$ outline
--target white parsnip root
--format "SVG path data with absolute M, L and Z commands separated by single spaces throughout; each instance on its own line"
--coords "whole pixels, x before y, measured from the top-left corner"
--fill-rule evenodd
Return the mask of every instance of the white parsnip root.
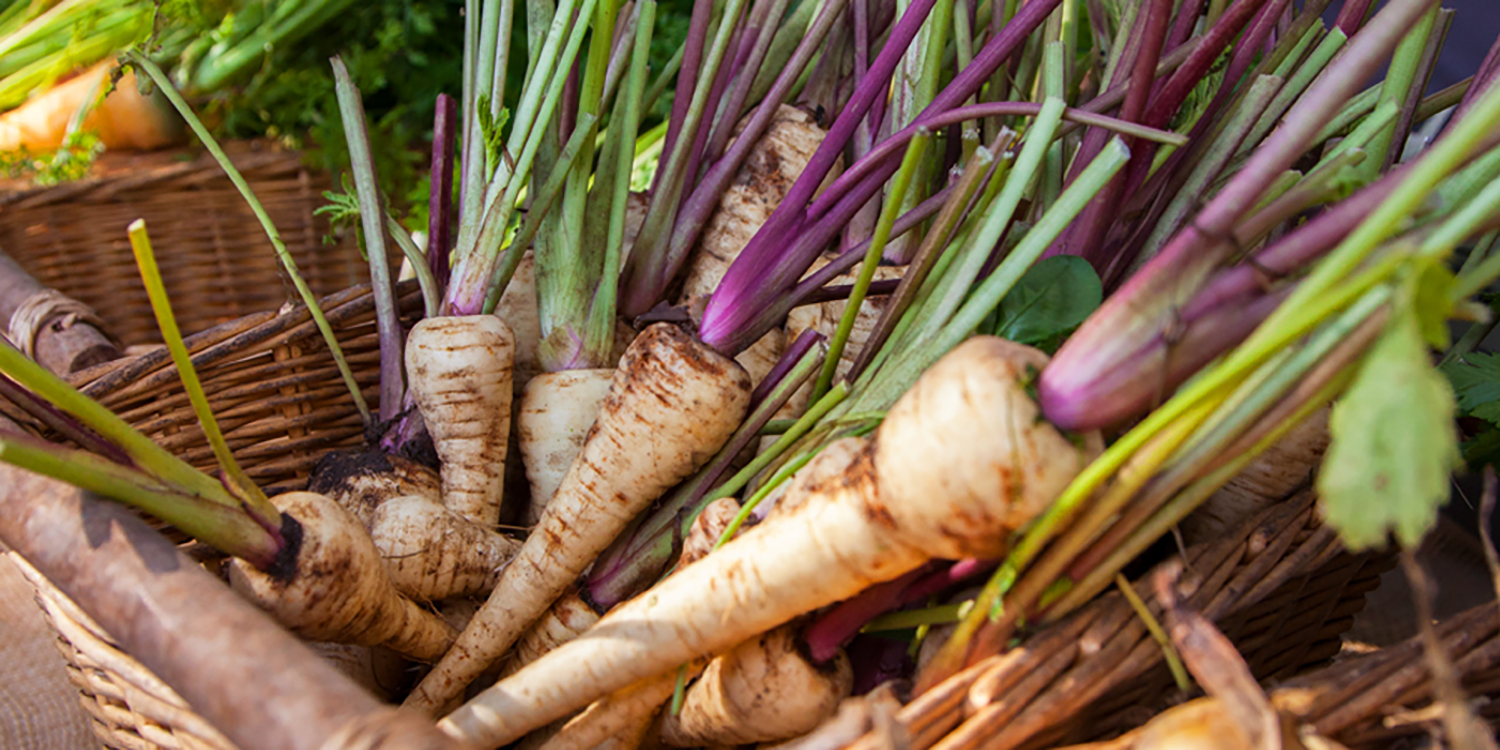
M 456 633 L 435 615 L 400 595 L 395 589 L 366 530 L 351 514 L 324 496 L 295 491 L 270 499 L 277 509 L 299 521 L 302 532 L 294 563 L 284 576 L 263 572 L 237 558 L 230 563 L 231 586 L 303 639 L 371 646 L 383 645 L 419 661 L 432 661 L 444 654 Z
M 974 337 L 940 360 L 894 405 L 872 441 L 829 480 L 808 486 L 809 498 L 789 512 L 766 521 L 605 616 L 592 630 L 493 686 L 439 723 L 447 734 L 484 747 L 498 747 L 618 689 L 726 649 L 811 610 L 847 598 L 875 583 L 894 579 L 934 558 L 999 557 L 1011 532 L 1039 514 L 1090 460 L 1093 454 L 1044 421 L 1027 390 L 1029 379 L 1048 359 L 1039 351 L 991 337 Z
M 581 449 L 590 428 L 596 420 L 600 406 L 609 390 L 615 371 L 611 369 L 580 369 L 537 375 L 526 385 L 516 414 L 519 448 L 531 492 L 531 500 L 524 518 L 525 525 L 532 526 L 540 520 L 543 509 L 556 492 Z
M 669 745 L 685 748 L 713 745 L 737 745 L 785 740 L 812 731 L 830 716 L 852 689 L 852 667 L 842 651 L 825 665 L 813 665 L 798 649 L 796 627 L 783 626 L 741 644 L 712 661 L 698 680 L 688 688 L 679 715 L 662 714 L 661 737 Z
M 671 324 L 654 324 L 639 335 L 627 350 L 583 449 L 538 524 L 499 581 L 485 606 L 460 636 L 453 648 L 408 697 L 405 705 L 432 714 L 447 704 L 475 677 L 509 649 L 519 637 L 583 571 L 638 512 L 705 463 L 726 442 L 746 415 L 751 388 L 748 376 L 737 364 L 702 345 Z M 566 715 L 566 710 L 549 718 L 547 722 Z M 567 710 L 583 708 L 587 700 Z
M 572 640 L 586 631 L 598 622 L 600 615 L 574 590 L 557 599 L 542 617 L 536 621 L 517 642 L 502 674 L 507 676 L 561 645 Z
M 325 456 L 314 469 L 308 485 L 308 491 L 324 495 L 349 511 L 368 529 L 373 519 L 376 508 L 389 499 L 406 496 L 421 496 L 435 503 L 441 503 L 441 481 L 437 471 L 416 462 L 377 449 L 352 453 L 332 453 Z
M 498 523 L 504 483 L 504 468 L 509 436 L 515 339 L 509 327 L 495 315 L 424 318 L 412 329 L 404 352 L 410 387 L 441 462 L 443 504 L 463 516 L 486 527 L 493 527 Z
M 398 591 L 420 602 L 488 594 L 505 565 L 513 556 L 522 543 L 470 521 L 428 498 L 409 496 L 388 500 L 377 508 L 372 519 L 370 534 Z

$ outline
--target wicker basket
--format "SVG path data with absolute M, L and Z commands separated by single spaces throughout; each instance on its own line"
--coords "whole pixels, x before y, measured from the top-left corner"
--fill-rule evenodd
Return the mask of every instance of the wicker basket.
M 182 329 L 189 334 L 251 314 L 275 310 L 292 295 L 260 224 L 220 167 L 206 152 L 173 151 L 134 155 L 106 153 L 86 180 L 48 188 L 34 188 L 23 182 L 0 182 L 0 247 L 43 284 L 100 311 L 114 336 L 127 345 L 159 343 L 157 328 L 127 237 L 126 226 L 139 217 L 145 220 L 160 258 L 160 267 Z M 330 183 L 327 175 L 305 169 L 298 153 L 258 142 L 234 142 L 225 148 L 271 217 L 306 281 L 317 295 L 331 294 L 369 277 L 354 242 L 346 238 L 332 243 L 328 221 L 314 213 Z
M 266 297 L 203 301 L 226 304 L 200 320 L 235 319 L 190 337 L 187 343 L 226 437 L 247 472 L 270 492 L 299 487 L 314 462 L 329 450 L 361 442 L 362 424 L 313 323 L 303 309 L 269 313 L 286 298 L 279 281 L 246 282 L 224 263 L 250 253 L 221 253 L 205 251 L 188 286 L 215 287 L 213 280 L 233 279 L 235 288 L 255 285 Z M 1075 645 L 1065 653 L 1037 649 L 1038 638 L 1000 673 L 992 660 L 902 709 L 902 721 L 914 750 L 965 745 L 963 734 L 989 721 L 980 743 L 993 748 L 1063 741 L 1145 720 L 1172 693 L 1157 647 L 1117 594 L 1104 596 L 1053 630 Z M 1308 496 L 1273 511 L 1221 542 L 1192 550 L 1190 564 L 1206 576 L 1193 601 L 1235 637 L 1262 675 L 1289 675 L 1338 651 L 1339 639 L 1387 561 L 1344 554 L 1329 531 L 1319 528 Z M 110 747 L 227 747 L 156 678 L 110 645 L 108 637 L 44 584 L 38 593 L 102 738 Z M 195 466 L 210 468 L 215 463 L 165 350 L 158 349 L 74 374 L 73 383 Z M 64 246 L 17 245 L 0 234 L 22 261 L 46 283 L 97 307 L 115 334 L 134 342 L 150 340 L 154 326 L 144 302 L 136 318 L 129 305 L 105 305 L 88 290 L 68 285 L 74 269 L 49 277 L 47 269 L 94 268 L 95 260 L 68 262 Z M 323 307 L 372 406 L 376 395 L 378 356 L 371 297 L 364 289 L 350 288 L 327 297 Z M 983 678 L 1017 683 L 1002 699 L 966 709 L 964 698 L 986 668 L 992 672 Z M 102 204 L 151 181 L 133 175 L 108 186 L 70 188 Z M 135 270 L 121 231 L 119 238 L 99 238 L 99 248 L 115 243 L 125 270 L 113 272 L 121 289 Z M 62 192 L 14 197 L 5 209 L 62 204 Z M 403 314 L 415 317 L 421 301 L 413 284 L 401 290 Z M 312 252 L 320 232 L 307 229 L 300 252 Z M 1058 707 L 1088 721 L 1055 722 Z M 161 186 L 192 171 L 179 165 L 176 177 L 157 177 Z M 165 254 L 169 243 L 163 230 L 155 235 Z M 15 224 L 47 227 L 39 218 Z M 239 210 L 237 195 L 222 210 Z M 196 303 L 177 301 L 185 312 Z M 6 403 L 0 409 L 19 417 Z
M 1159 646 L 1121 594 L 1111 591 L 1059 622 L 1048 625 L 1015 649 L 986 659 L 932 688 L 896 713 L 893 726 L 873 730 L 849 746 L 861 750 L 876 750 L 892 743 L 907 750 L 1002 750 L 1072 744 L 1110 736 L 1143 723 L 1178 696 Z M 1311 492 L 1268 510 L 1222 540 L 1188 549 L 1185 562 L 1194 586 L 1186 601 L 1211 619 L 1234 641 L 1259 679 L 1289 676 L 1326 661 L 1340 651 L 1342 635 L 1394 559 L 1384 555 L 1349 555 L 1318 519 Z M 1164 611 L 1144 582 L 1134 585 L 1157 619 Z

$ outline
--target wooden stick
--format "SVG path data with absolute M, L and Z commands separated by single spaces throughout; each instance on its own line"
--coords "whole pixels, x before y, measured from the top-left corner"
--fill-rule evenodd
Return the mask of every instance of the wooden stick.
M 177 691 L 205 719 L 244 750 L 310 750 L 398 748 L 436 749 L 460 747 L 415 714 L 384 705 L 334 669 L 249 603 L 245 602 L 122 506 L 100 500 L 68 485 L 7 466 L 0 467 L 0 540 L 19 553 L 100 625 L 130 654 Z

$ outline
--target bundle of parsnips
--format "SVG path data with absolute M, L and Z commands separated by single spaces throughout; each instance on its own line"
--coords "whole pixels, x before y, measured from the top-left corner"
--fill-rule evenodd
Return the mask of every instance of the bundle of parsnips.
M 657 10 L 652 0 L 535 2 L 473 1 L 466 8 L 463 95 L 438 99 L 425 249 L 405 234 L 381 193 L 358 92 L 334 60 L 354 181 L 335 209 L 357 219 L 369 259 L 381 343 L 379 403 L 369 407 L 341 365 L 367 426 L 367 450 L 326 462 L 305 492 L 266 499 L 238 466 L 200 392 L 192 397 L 224 471 L 218 480 L 193 471 L 3 348 L 0 371 L 68 417 L 32 403 L 94 454 L 0 437 L 0 457 L 141 505 L 231 556 L 231 584 L 303 637 L 389 646 L 432 666 L 404 699 L 455 738 L 486 748 L 521 740 L 568 748 L 661 741 L 681 747 L 780 741 L 814 729 L 857 684 L 915 675 L 917 692 L 1080 608 L 1173 528 L 1200 540 L 1292 492 L 1315 468 L 1324 516 L 1352 548 L 1416 544 L 1431 524 L 1459 458 L 1453 388 L 1432 362 L 1435 348 L 1463 357 L 1475 340 L 1448 341 L 1448 320 L 1488 321 L 1491 310 L 1472 301 L 1500 272 L 1491 248 L 1500 219 L 1500 43 L 1468 83 L 1423 96 L 1450 15 L 1433 0 L 1291 4 L 1288 0 L 996 0 L 992 3 L 746 0 L 696 3 L 685 44 L 662 71 L 648 68 Z M 845 653 L 862 629 L 910 631 L 900 650 L 928 651 L 919 673 Z M 397 314 L 385 243 L 398 244 L 422 287 L 426 315 L 408 330 Z M 1456 106 L 1434 142 L 1405 148 L 1417 125 Z M 670 119 L 642 134 L 645 111 L 675 84 Z M 207 137 L 158 68 L 132 57 Z M 1465 374 L 1467 409 L 1482 401 L 1483 372 Z M 523 539 L 499 532 L 504 521 L 535 516 Z M 445 623 L 415 601 L 472 614 Z M 198 391 L 185 349 L 177 359 L 189 395 Z M 131 230 L 151 284 L 145 228 Z M 524 23 L 526 58 L 505 42 Z

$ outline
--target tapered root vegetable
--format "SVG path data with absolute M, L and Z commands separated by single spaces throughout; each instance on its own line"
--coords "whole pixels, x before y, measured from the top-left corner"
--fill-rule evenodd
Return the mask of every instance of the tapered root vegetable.
M 813 665 L 798 649 L 796 627 L 783 626 L 742 644 L 714 659 L 687 691 L 679 715 L 666 714 L 661 718 L 662 738 L 669 745 L 686 748 L 708 745 L 736 745 L 789 739 L 811 731 L 829 717 L 852 689 L 852 668 L 843 652 L 823 665 Z
M 584 600 L 576 589 L 561 596 L 549 609 L 517 642 L 502 674 L 507 677 L 541 656 L 581 635 L 598 622 L 600 615 L 594 606 Z M 682 550 L 677 563 L 678 568 L 699 560 L 709 553 L 737 514 L 741 505 L 733 498 L 722 498 L 707 505 L 694 522 L 683 541 Z
M 182 141 L 187 131 L 159 93 L 150 97 L 140 95 L 133 72 L 123 76 L 114 89 L 83 121 L 82 130 L 97 134 L 105 148 L 124 150 L 147 150 L 165 147 Z M 68 123 L 90 94 L 97 93 L 115 62 L 111 58 L 0 116 L 0 151 L 14 151 L 24 148 L 36 151 L 60 148 L 65 138 Z
M 638 747 L 652 729 L 659 711 L 673 695 L 679 675 L 674 671 L 648 679 L 614 692 L 594 702 L 585 710 L 565 723 L 556 733 L 540 746 L 540 750 L 590 750 L 601 746 L 608 742 L 618 750 L 631 750 Z M 695 676 L 704 668 L 701 660 L 688 667 L 687 678 Z
M 682 550 L 677 563 L 679 568 L 700 560 L 709 554 L 740 511 L 741 506 L 736 499 L 727 497 L 718 499 L 705 506 L 693 523 L 683 541 Z
M 615 371 L 611 369 L 581 369 L 536 375 L 525 387 L 516 416 L 520 452 L 532 497 L 523 522 L 529 526 L 535 525 L 582 448 L 586 436 L 610 387 Z
M 505 459 L 508 447 L 512 398 L 512 372 L 515 338 L 508 326 L 498 317 L 489 315 L 424 318 L 411 331 L 404 354 L 410 387 L 441 463 L 443 505 L 486 528 L 497 525 L 503 492 Z
M 308 491 L 324 495 L 352 513 L 364 525 L 369 528 L 377 507 L 389 499 L 406 496 L 418 496 L 441 504 L 441 482 L 437 472 L 419 463 L 377 449 L 358 452 L 339 452 L 326 454 L 314 468 L 307 487 Z
M 557 599 L 544 615 L 519 639 L 502 674 L 507 676 L 539 658 L 557 647 L 574 639 L 596 624 L 601 616 L 574 590 Z
M 699 319 L 708 298 L 719 285 L 729 267 L 782 201 L 826 135 L 806 112 L 787 105 L 780 105 L 761 139 L 751 149 L 730 185 L 726 188 L 687 262 L 683 285 L 677 300 Z M 786 338 L 779 330 L 772 330 L 735 357 L 751 376 L 757 385 L 772 368 L 784 349 Z
M 444 622 L 397 593 L 366 530 L 348 512 L 324 496 L 305 492 L 292 492 L 270 499 L 280 512 L 299 521 L 301 534 L 293 564 L 285 576 L 261 572 L 238 558 L 230 561 L 231 586 L 303 639 L 372 646 L 383 645 L 419 661 L 433 661 L 444 653 L 456 634 Z
M 1243 470 L 1212 495 L 1180 524 L 1184 542 L 1189 545 L 1215 539 L 1259 511 L 1285 499 L 1300 487 L 1307 483 L 1320 463 L 1329 443 L 1328 421 L 1330 408 L 1324 407 L 1310 414 L 1300 423 L 1248 464 Z
M 506 570 L 485 605 L 444 658 L 407 699 L 406 706 L 435 713 L 508 648 L 584 570 L 637 513 L 706 462 L 726 442 L 746 415 L 751 388 L 748 376 L 737 364 L 707 348 L 671 324 L 654 324 L 641 333 L 626 352 L 584 447 L 537 526 Z
M 428 498 L 409 496 L 386 501 L 375 510 L 370 528 L 370 534 L 398 591 L 420 602 L 488 594 L 502 570 L 520 547 L 520 542 L 473 523 Z
M 1010 535 L 1046 507 L 1098 451 L 1098 435 L 1075 442 L 1045 421 L 1026 389 L 1048 358 L 1040 351 L 991 337 L 974 337 L 941 359 L 893 406 L 873 440 L 829 480 L 808 485 L 809 498 L 789 512 L 768 520 L 611 612 L 589 631 L 487 690 L 439 723 L 449 735 L 487 747 L 500 746 L 612 691 L 730 647 L 808 611 L 849 597 L 873 584 L 894 579 L 935 558 L 1000 557 Z

